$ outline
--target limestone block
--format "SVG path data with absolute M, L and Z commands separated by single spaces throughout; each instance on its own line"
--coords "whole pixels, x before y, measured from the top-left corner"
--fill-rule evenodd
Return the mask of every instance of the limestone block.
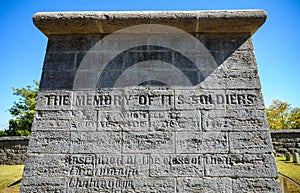
M 73 91 L 61 90 L 50 90 L 48 91 L 39 91 L 36 105 L 35 110 L 71 110 L 72 102 Z
M 122 178 L 120 177 L 129 178 L 139 178 L 147 176 L 149 176 L 149 165 L 153 163 L 154 161 L 155 160 L 148 158 L 150 157 L 146 154 L 97 154 L 95 157 L 94 175 L 98 177 L 117 177 Z M 78 165 L 75 162 L 74 166 Z
M 95 155 L 87 154 L 71 154 L 66 157 L 66 161 L 68 165 L 68 176 L 73 177 L 80 177 L 82 176 L 87 177 L 94 176 L 95 174 Z
M 275 161 L 273 155 L 269 154 L 227 154 L 222 155 L 220 154 L 207 154 L 205 162 L 205 175 L 212 177 L 250 177 L 255 178 L 260 177 L 277 178 L 277 171 Z
M 57 177 L 53 178 L 45 177 L 39 176 L 41 177 L 27 177 L 22 179 L 22 183 L 21 192 L 31 192 L 38 193 L 36 192 L 43 193 L 53 192 L 62 193 L 67 193 L 67 179 L 62 177 Z
M 101 44 L 97 44 L 103 37 L 103 35 L 99 34 L 95 34 L 97 35 L 52 35 L 48 42 L 47 47 L 47 53 L 68 53 L 72 52 L 74 53 L 80 51 L 88 51 L 91 49 L 96 50 L 100 49 Z
M 28 155 L 29 159 L 25 163 L 28 167 L 27 166 L 24 170 L 23 177 L 36 177 L 34 178 L 43 177 L 47 177 L 51 178 L 63 176 L 67 176 L 69 171 L 69 166 L 67 158 L 67 156 L 63 154 L 46 154 L 42 155 L 36 154 L 30 154 Z M 32 169 L 27 169 L 30 168 Z
M 70 141 L 70 152 L 73 153 L 108 153 L 121 152 L 121 133 L 119 132 L 88 132 L 83 131 L 79 132 L 71 132 Z
M 79 70 L 87 70 L 91 71 L 96 70 L 100 71 L 101 70 L 124 70 L 123 63 L 124 65 L 124 58 L 125 53 L 120 53 L 117 51 L 107 51 L 100 49 L 102 50 L 91 50 L 87 52 L 81 52 L 77 53 L 76 58 L 76 65 Z M 112 61 L 111 58 L 115 58 Z M 102 42 L 98 43 L 101 44 L 101 43 Z
M 231 53 L 229 57 L 225 58 L 224 57 L 223 63 L 222 65 L 226 68 L 231 70 L 232 69 L 257 69 L 256 61 L 255 56 L 253 51 L 249 50 L 245 50 L 239 51 L 241 50 L 236 50 L 232 53 Z
M 188 32 L 232 33 L 232 32 L 239 33 L 248 33 L 252 34 L 266 21 L 266 13 L 261 10 L 243 10 L 235 11 L 225 10 L 221 11 L 215 10 L 217 11 L 161 11 L 151 12 L 147 11 L 133 12 L 64 12 L 42 13 L 36 13 L 34 16 L 34 23 L 45 35 L 49 36 L 55 34 L 74 34 L 74 31 L 81 34 L 87 34 L 110 33 L 123 28 L 139 24 L 149 24 L 151 23 L 167 25 L 179 28 Z
M 279 182 L 278 180 L 267 178 L 255 178 L 257 179 L 249 178 L 239 178 L 234 180 L 233 181 L 233 192 L 236 193 L 256 192 L 265 193 L 273 192 L 276 193 L 281 193 Z
M 205 88 L 206 89 L 228 89 L 226 88 L 235 89 L 257 89 L 261 88 L 258 76 L 257 70 L 228 70 L 224 68 L 219 68 L 216 70 L 208 77 L 202 82 L 200 83 L 201 87 Z
M 197 38 L 199 39 L 199 40 L 208 50 L 213 51 L 234 51 L 238 49 L 242 50 L 249 49 L 253 49 L 252 43 L 248 42 L 247 42 L 250 37 L 250 33 L 239 33 L 235 34 L 225 33 L 219 33 L 215 34 L 203 33 L 204 34 L 199 34 Z
M 91 193 L 102 192 L 143 192 L 143 193 L 156 191 L 161 192 L 175 192 L 175 182 L 173 179 L 165 178 L 160 178 L 156 180 L 149 178 L 141 178 L 137 179 L 125 178 L 112 178 L 106 177 L 104 178 L 71 178 L 69 181 L 70 190 L 69 191 L 70 193 L 85 192 L 93 192 Z
M 94 110 L 85 110 L 79 111 L 73 110 L 72 112 L 71 110 L 70 121 L 70 126 L 71 124 L 70 130 L 73 131 L 96 131 L 97 125 L 97 119 L 98 111 Z
M 179 153 L 183 153 L 187 152 L 192 153 L 224 153 L 228 152 L 229 149 L 228 144 L 228 137 L 226 133 L 224 132 L 181 132 L 176 135 L 176 152 Z
M 102 112 L 104 111 L 99 111 L 98 118 L 98 124 L 99 126 L 97 130 L 100 131 L 149 131 L 149 112 L 145 111 L 108 111 Z
M 250 90 L 235 89 L 231 90 L 227 90 L 226 93 L 226 98 L 223 99 L 226 100 L 226 108 L 229 109 L 248 109 L 259 110 L 263 110 L 265 109 L 261 91 L 260 90 L 252 89 Z
M 199 111 L 195 110 L 190 110 L 192 111 L 150 111 L 150 130 L 157 131 L 178 131 L 176 132 L 182 131 L 186 132 L 187 131 L 201 131 L 200 120 L 200 115 Z
M 204 130 L 207 131 L 247 131 L 268 130 L 268 126 L 267 124 L 265 111 L 261 110 L 237 110 L 231 109 L 233 110 L 202 110 L 201 113 L 202 125 Z
M 47 53 L 45 57 L 43 68 L 44 71 L 52 70 L 57 71 L 63 71 L 74 70 L 75 68 L 75 53 Z
M 170 132 L 124 132 L 123 135 L 123 152 L 130 153 L 159 153 L 157 152 L 164 153 L 173 153 L 175 152 L 174 145 L 174 133 Z
M 93 109 L 101 111 L 115 111 L 128 110 L 129 106 L 129 101 L 132 97 L 129 95 L 123 95 L 124 91 L 122 90 L 114 90 L 106 89 L 108 90 L 103 89 L 98 91 L 92 90 L 87 90 L 83 91 L 83 90 L 74 91 L 73 102 L 73 109 L 76 110 L 88 110 Z
M 63 71 L 58 71 L 48 70 L 42 72 L 42 79 L 40 83 L 40 87 L 42 90 L 45 89 L 66 89 L 68 90 L 73 88 L 73 83 L 76 72 L 75 70 Z
M 229 138 L 230 152 L 235 153 L 272 153 L 273 151 L 271 140 L 268 131 L 255 131 L 251 132 L 230 132 L 229 134 Z
M 110 177 L 99 178 L 95 177 L 72 177 L 68 179 L 68 193 L 90 192 L 92 193 L 101 192 L 121 192 L 122 189 L 126 189 L 131 186 L 132 182 L 132 180 L 120 178 Z
M 52 130 L 63 131 L 61 130 L 69 131 L 69 130 L 71 126 L 71 122 L 70 117 L 72 113 L 71 111 L 65 111 L 61 110 L 57 111 L 51 110 L 48 111 L 44 110 L 39 110 L 35 112 L 33 125 L 32 127 L 32 131 Z
M 101 50 L 108 52 L 118 52 L 120 53 L 124 51 L 135 50 L 136 52 L 136 47 L 140 46 L 147 45 L 148 39 L 149 34 L 148 29 L 146 26 L 139 28 L 136 31 L 136 27 L 132 26 L 131 28 L 128 28 L 122 31 L 117 32 L 113 34 L 114 35 L 106 39 L 104 38 L 101 42 Z M 145 32 L 141 32 L 138 30 L 143 30 L 143 29 L 147 31 Z
M 128 107 L 129 110 L 169 110 L 173 108 L 174 108 L 174 91 L 172 90 L 165 90 L 167 89 L 161 90 L 155 90 L 157 89 L 149 90 L 143 89 L 127 90 L 127 88 L 124 92 L 125 97 L 126 96 L 131 96 L 131 100 L 129 100 Z
M 32 130 L 34 131 L 53 130 L 61 131 L 63 130 L 67 131 L 72 130 L 82 130 L 86 131 L 88 130 L 95 131 L 97 126 L 97 111 L 90 111 L 86 110 L 80 111 L 61 111 L 63 110 L 55 111 L 51 110 L 49 111 L 36 111 L 35 116 L 35 121 L 33 122 L 33 126 Z
M 231 179 L 229 178 L 178 178 L 178 192 L 203 192 L 212 193 L 216 192 L 229 193 L 232 191 L 231 183 Z
M 223 97 L 224 99 L 225 95 L 225 91 L 223 90 L 175 90 L 175 108 L 179 110 L 183 110 L 204 109 L 224 109 L 225 107 L 225 102 L 224 100 L 219 102 L 218 100 L 219 96 Z
M 129 192 L 138 193 L 159 192 L 166 193 L 170 192 L 174 192 L 176 191 L 176 187 L 175 180 L 172 178 L 166 178 L 162 177 L 156 178 L 148 178 L 144 177 L 146 178 L 141 178 L 133 180 L 131 188 L 125 189 L 124 192 Z
M 150 163 L 150 176 L 155 177 L 159 177 L 163 176 L 166 177 L 170 176 L 174 177 L 179 176 L 190 176 L 199 177 L 203 176 L 204 173 L 203 156 L 198 154 L 152 154 L 149 158 L 153 161 L 151 162 Z
M 68 153 L 69 151 L 70 141 L 71 139 L 70 132 L 62 131 L 46 131 L 40 132 L 36 131 L 38 132 L 32 132 L 30 138 L 28 152 L 31 153 Z

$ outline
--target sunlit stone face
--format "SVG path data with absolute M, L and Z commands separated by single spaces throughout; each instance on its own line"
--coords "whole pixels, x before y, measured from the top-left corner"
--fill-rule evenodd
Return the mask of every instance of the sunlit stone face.
M 99 12 L 73 13 L 40 13 L 35 16 L 35 24 L 49 37 L 47 50 L 28 154 L 22 184 L 21 192 L 59 192 L 64 193 L 87 192 L 231 192 L 280 192 L 271 144 L 253 49 L 251 36 L 265 20 L 265 13 L 261 11 L 193 11 L 189 12 L 116 12 L 111 13 Z

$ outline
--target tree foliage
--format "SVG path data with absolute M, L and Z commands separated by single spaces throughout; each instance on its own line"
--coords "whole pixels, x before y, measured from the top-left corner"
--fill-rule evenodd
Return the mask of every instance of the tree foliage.
M 15 104 L 9 109 L 8 110 L 12 116 L 12 119 L 9 120 L 9 128 L 0 134 L 0 135 L 5 136 L 5 135 L 10 136 L 26 136 L 30 135 L 31 129 L 32 124 L 34 115 L 34 111 L 36 103 L 38 91 L 38 82 L 34 80 L 34 85 L 32 86 L 28 86 L 21 88 L 13 88 L 13 94 L 19 97 L 18 101 L 13 103 Z
M 300 108 L 296 108 L 292 109 L 290 104 L 286 102 L 283 102 L 279 100 L 273 100 L 273 102 L 268 109 L 266 107 L 266 111 L 268 122 L 270 129 L 276 130 L 287 129 L 300 129 Z

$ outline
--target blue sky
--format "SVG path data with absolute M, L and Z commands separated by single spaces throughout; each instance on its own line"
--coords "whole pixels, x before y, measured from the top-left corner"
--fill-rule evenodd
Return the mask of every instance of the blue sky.
M 268 13 L 268 17 L 267 21 L 253 37 L 254 46 L 262 85 L 262 89 L 266 106 L 270 105 L 273 99 L 278 99 L 292 104 L 292 107 L 300 107 L 300 63 L 297 58 L 300 54 L 299 52 L 300 40 L 298 34 L 300 34 L 300 0 L 247 0 L 165 0 L 111 0 L 107 1 L 93 0 L 44 0 L 40 1 L 34 0 L 0 0 L 0 63 L 1 67 L 0 86 L 0 130 L 8 125 L 8 121 L 10 117 L 8 110 L 16 99 L 12 92 L 12 87 L 22 87 L 33 84 L 32 80 L 40 80 L 42 66 L 46 48 L 47 38 L 32 24 L 32 17 L 34 13 L 45 11 L 101 11 L 124 10 L 202 10 L 235 9 L 265 9 Z

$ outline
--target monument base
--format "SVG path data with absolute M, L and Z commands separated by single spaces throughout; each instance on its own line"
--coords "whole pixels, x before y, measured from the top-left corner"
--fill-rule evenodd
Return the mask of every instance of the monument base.
M 280 192 L 278 177 L 265 111 L 252 43 L 251 36 L 266 20 L 266 12 L 257 10 L 239 11 L 114 12 L 83 12 L 37 13 L 34 17 L 34 23 L 49 38 L 34 120 L 22 182 L 21 192 L 89 193 L 96 192 L 209 192 Z

